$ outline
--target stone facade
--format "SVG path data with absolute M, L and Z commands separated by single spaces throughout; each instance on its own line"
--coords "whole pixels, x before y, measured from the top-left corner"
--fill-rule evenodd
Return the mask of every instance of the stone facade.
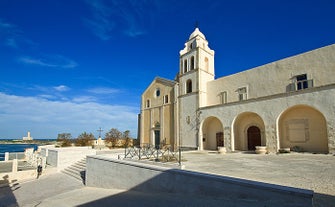
M 176 80 L 172 81 L 160 78 L 156 78 L 143 94 L 140 121 L 140 136 L 141 144 L 148 143 L 153 145 L 162 144 L 170 144 L 176 148 L 178 146 L 203 150 L 215 150 L 220 146 L 225 146 L 228 151 L 241 151 L 254 150 L 256 146 L 266 146 L 269 152 L 276 152 L 283 148 L 291 148 L 291 150 L 321 153 L 335 153 L 335 90 L 335 44 L 331 45 L 231 75 L 214 79 L 214 51 L 209 48 L 205 36 L 196 28 L 185 44 L 185 48 L 180 51 L 180 69 Z M 171 97 L 168 104 L 164 101 L 165 94 Z M 161 90 L 162 96 L 156 96 L 157 89 Z

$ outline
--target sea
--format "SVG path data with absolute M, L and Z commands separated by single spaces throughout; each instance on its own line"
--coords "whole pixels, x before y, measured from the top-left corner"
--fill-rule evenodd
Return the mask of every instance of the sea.
M 0 144 L 0 161 L 4 161 L 5 153 L 6 152 L 12 153 L 13 152 L 24 152 L 26 148 L 34 148 L 34 150 L 37 150 L 38 146 L 37 144 Z

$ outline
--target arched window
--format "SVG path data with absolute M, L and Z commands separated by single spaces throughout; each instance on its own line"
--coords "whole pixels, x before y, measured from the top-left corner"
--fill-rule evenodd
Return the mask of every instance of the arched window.
M 192 56 L 191 59 L 191 63 L 190 70 L 191 70 L 195 69 L 194 65 L 195 67 L 194 56 Z
M 187 80 L 186 85 L 186 93 L 191 93 L 192 91 L 192 80 L 188 79 L 190 80 Z
M 149 108 L 150 106 L 150 100 L 148 99 L 146 103 L 146 107 Z
M 187 71 L 187 60 L 185 58 L 184 63 L 184 73 L 188 72 Z

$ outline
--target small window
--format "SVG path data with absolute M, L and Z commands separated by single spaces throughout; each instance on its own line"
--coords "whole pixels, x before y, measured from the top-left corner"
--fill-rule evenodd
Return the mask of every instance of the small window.
M 307 79 L 307 74 L 302 74 L 300 75 L 294 76 L 291 78 L 292 82 L 286 87 L 288 92 L 292 91 L 301 90 L 309 88 L 312 88 L 314 83 L 313 84 L 313 79 Z
M 196 41 L 193 41 L 189 46 L 190 50 L 194 49 L 195 47 L 196 49 Z
M 194 56 L 191 57 L 191 61 L 190 70 L 191 70 L 195 69 L 194 65 L 195 67 Z
M 187 60 L 184 60 L 184 73 L 188 72 L 187 71 Z
M 225 91 L 220 94 L 221 104 L 226 104 L 227 102 L 227 91 Z
M 296 76 L 297 86 L 297 90 L 301 90 L 307 88 L 308 88 L 307 75 L 308 74 L 304 74 Z
M 163 101 L 164 104 L 167 104 L 169 101 L 168 95 L 165 95 Z
M 160 89 L 158 89 L 160 88 L 156 89 L 155 96 L 158 97 L 160 96 Z
M 192 91 L 192 80 L 188 79 L 190 80 L 187 80 L 186 85 L 186 93 L 191 93 Z
M 238 95 L 238 99 L 239 101 L 246 100 L 247 100 L 247 88 L 245 87 L 241 88 L 240 87 L 237 91 Z
M 149 98 L 146 102 L 146 107 L 149 108 L 150 106 L 150 102 Z

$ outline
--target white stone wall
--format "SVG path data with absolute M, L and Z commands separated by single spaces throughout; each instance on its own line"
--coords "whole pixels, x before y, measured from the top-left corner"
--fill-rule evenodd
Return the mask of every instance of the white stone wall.
M 217 95 L 224 91 L 227 91 L 228 97 L 228 102 L 233 102 L 238 101 L 238 95 L 236 90 L 241 87 L 247 87 L 248 91 L 248 99 L 256 98 L 266 96 L 287 92 L 287 86 L 292 82 L 291 78 L 297 75 L 303 74 L 307 74 L 307 79 L 313 79 L 314 87 L 322 86 L 335 83 L 335 44 L 298 55 L 261 66 L 235 74 L 217 79 L 208 83 L 208 105 L 213 105 L 220 104 L 220 100 Z
M 179 99 L 179 123 L 180 129 L 179 127 L 181 142 L 181 146 L 185 147 L 196 148 L 198 147 L 197 141 L 197 128 L 199 127 L 197 117 L 198 99 L 198 95 L 196 94 L 189 94 L 191 95 L 186 95 Z
M 335 152 L 335 136 L 334 132 L 335 120 L 335 105 L 333 100 L 335 100 L 335 84 L 328 87 L 313 88 L 288 94 L 285 93 L 280 95 L 267 97 L 241 102 L 210 107 L 201 108 L 201 114 L 200 119 L 202 123 L 207 118 L 213 116 L 219 119 L 223 125 L 224 131 L 225 143 L 230 150 L 234 150 L 234 121 L 237 116 L 245 112 L 253 112 L 260 116 L 264 122 L 265 126 L 265 132 L 266 144 L 272 153 L 278 150 L 279 138 L 277 128 L 278 128 L 277 123 L 280 116 L 283 112 L 291 107 L 298 105 L 307 105 L 319 111 L 325 118 L 327 123 L 328 133 L 329 152 Z M 229 140 L 225 140 L 229 137 Z
M 47 163 L 51 165 L 52 166 L 57 167 L 57 170 L 60 171 L 71 165 L 84 158 L 88 155 L 94 155 L 96 154 L 96 150 L 92 149 L 92 147 L 66 147 L 62 148 L 58 148 L 50 149 L 48 151 Z

